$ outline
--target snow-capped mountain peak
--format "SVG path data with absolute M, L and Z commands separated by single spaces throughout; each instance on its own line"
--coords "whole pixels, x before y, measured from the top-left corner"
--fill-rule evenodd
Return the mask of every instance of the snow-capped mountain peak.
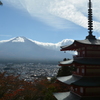
M 25 42 L 26 38 L 22 36 L 18 36 L 20 37 L 15 37 L 8 40 L 1 40 L 0 43 L 11 42 Z
M 17 37 L 13 39 L 12 42 L 25 42 L 25 38 L 23 37 Z
M 3 41 L 5 40 L 1 41 L 0 42 L 0 60 L 3 61 L 8 61 L 6 60 L 10 61 L 8 60 L 12 61 L 13 60 L 18 61 L 16 60 L 21 61 L 21 60 L 26 61 L 42 61 L 40 60 L 45 61 L 49 61 L 49 60 L 53 61 L 57 60 L 56 61 L 63 59 L 64 56 L 64 58 L 66 57 L 64 53 L 62 52 L 60 52 L 60 46 L 65 43 L 68 44 L 69 44 L 73 41 L 71 40 L 68 41 L 68 40 L 56 43 L 45 43 L 34 41 L 31 40 L 24 37 L 16 37 L 14 38 L 13 38 L 9 40 Z M 67 57 L 70 58 L 72 57 L 70 56 L 74 54 L 73 53 L 65 52 L 67 53 Z
M 35 44 L 45 48 L 47 49 L 60 51 L 58 50 L 60 50 L 60 46 L 68 45 L 72 44 L 74 40 L 70 39 L 65 39 L 57 43 L 46 43 L 37 41 L 27 38 L 23 36 L 17 36 L 19 37 L 15 37 L 13 38 L 8 40 L 4 40 L 0 41 L 0 43 L 10 42 L 15 43 L 26 43 L 24 42 L 29 43 L 27 42 L 35 43 Z

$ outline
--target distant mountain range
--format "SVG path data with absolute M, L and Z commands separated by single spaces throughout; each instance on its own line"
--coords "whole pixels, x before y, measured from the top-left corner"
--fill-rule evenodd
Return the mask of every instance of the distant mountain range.
M 74 41 L 70 39 L 71 40 L 66 39 L 60 42 L 54 44 L 52 43 L 44 43 L 36 41 L 23 37 L 16 37 L 9 40 L 6 40 L 0 41 L 0 62 L 48 62 L 46 63 L 53 62 L 57 62 L 63 60 L 63 58 L 71 58 L 74 52 L 67 52 L 65 53 L 60 51 L 60 46 L 64 45 L 68 45 L 72 43 Z

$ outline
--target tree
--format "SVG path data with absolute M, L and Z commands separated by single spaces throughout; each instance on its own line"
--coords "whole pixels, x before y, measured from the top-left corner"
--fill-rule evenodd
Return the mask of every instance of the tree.
M 76 70 L 76 68 L 72 66 L 61 66 L 58 71 L 57 77 L 63 76 L 67 76 L 72 74 L 73 73 L 71 72 Z M 63 61 L 69 60 L 71 59 L 68 59 L 64 58 Z
M 60 87 L 58 83 L 54 83 L 54 84 L 48 80 L 46 79 L 40 79 L 42 80 L 38 79 L 33 81 L 35 82 L 29 82 L 22 80 L 20 80 L 18 76 L 12 76 L 14 75 L 8 76 L 7 77 L 6 72 L 2 73 L 0 73 L 0 100 L 56 100 L 54 96 L 53 95 L 54 92 L 57 92 L 58 87 Z

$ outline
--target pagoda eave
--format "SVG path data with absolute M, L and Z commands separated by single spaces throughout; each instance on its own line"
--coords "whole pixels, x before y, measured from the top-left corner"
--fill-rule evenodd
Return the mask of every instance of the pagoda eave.
M 80 77 L 76 75 L 71 75 L 69 76 L 59 77 L 56 79 L 68 85 L 72 85 L 86 87 L 99 87 L 100 85 L 100 77 L 84 77 L 80 76 Z
M 68 85 L 70 85 L 74 82 L 80 79 L 82 77 L 78 77 L 75 75 L 71 75 L 69 76 L 59 77 L 56 79 Z
M 73 44 L 67 46 L 63 46 L 61 47 L 61 51 L 72 50 L 77 50 L 77 47 L 78 49 L 80 45 L 75 45 L 77 44 L 75 40 L 73 43 Z
M 72 58 L 71 60 L 70 60 L 59 62 L 59 66 L 63 66 L 61 65 L 67 66 L 65 65 L 69 66 L 67 65 L 72 65 L 74 61 Z
M 54 95 L 57 99 L 58 100 L 68 100 L 66 99 L 67 97 L 68 95 L 69 97 L 70 92 L 62 92 L 64 93 L 60 92 L 62 93 L 54 93 Z
M 62 93 L 54 93 L 54 95 L 57 99 L 58 100 L 100 100 L 100 96 L 90 96 L 92 97 L 88 96 L 84 96 L 82 97 L 78 95 L 76 95 L 72 92 L 64 92 Z
M 100 58 L 91 58 L 93 59 L 89 58 L 82 58 L 80 59 L 73 59 L 59 62 L 59 66 L 70 66 L 75 64 L 78 65 L 82 65 L 80 64 L 87 65 L 100 65 Z

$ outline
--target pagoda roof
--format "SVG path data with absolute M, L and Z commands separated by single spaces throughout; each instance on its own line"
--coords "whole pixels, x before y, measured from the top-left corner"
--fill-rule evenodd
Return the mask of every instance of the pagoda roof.
M 70 92 L 62 92 L 60 93 L 56 93 L 52 94 L 58 99 L 56 100 L 66 100 L 66 97 L 69 96 Z
M 74 75 L 70 75 L 72 76 L 60 77 L 56 78 L 60 81 L 69 85 L 83 86 L 100 86 L 100 77 L 85 77 Z
M 69 60 L 58 62 L 62 65 L 69 65 L 73 63 L 75 61 L 72 59 L 70 60 Z
M 100 65 L 100 58 L 81 58 L 79 59 L 74 59 L 63 61 L 62 61 L 58 64 L 61 66 L 65 66 L 63 65 L 67 66 L 66 65 L 76 64 L 80 64 L 93 65 Z
M 89 45 L 94 46 L 100 46 L 100 40 L 98 39 L 87 39 L 83 40 L 75 40 L 71 45 L 61 46 L 61 51 L 71 50 L 75 50 L 82 46 L 83 48 L 83 44 L 85 46 Z
M 67 84 L 70 85 L 74 82 L 79 80 L 80 78 L 81 80 L 81 77 L 72 75 L 69 76 L 59 77 L 57 79 L 62 82 Z
M 100 77 L 83 77 L 77 81 L 71 84 L 73 84 L 78 86 L 82 85 L 80 86 L 100 86 Z
M 78 42 L 83 44 L 96 45 L 100 45 L 100 40 L 98 39 L 87 39 L 83 40 L 75 40 Z
M 71 92 L 64 92 L 60 93 L 54 93 L 54 95 L 57 99 L 58 100 L 100 100 L 100 97 L 96 97 L 90 96 L 92 97 L 87 96 L 83 97 L 77 95 Z

